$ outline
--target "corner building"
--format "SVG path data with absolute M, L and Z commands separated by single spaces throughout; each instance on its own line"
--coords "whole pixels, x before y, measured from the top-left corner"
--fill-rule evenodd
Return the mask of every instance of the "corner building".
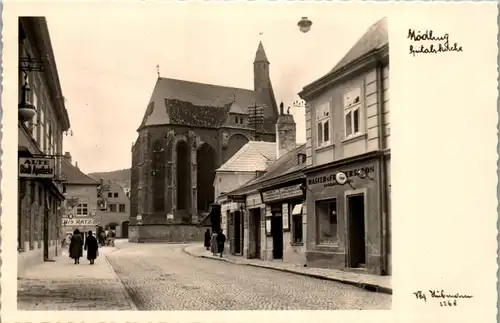
M 265 53 L 262 43 L 259 43 L 254 62 L 254 90 L 244 89 L 165 78 L 158 78 L 155 87 L 138 132 L 138 138 L 132 148 L 132 161 L 130 198 L 131 208 L 129 232 L 129 240 L 141 242 L 152 241 L 177 241 L 202 240 L 205 228 L 195 225 L 207 215 L 214 200 L 214 190 L 213 183 L 216 169 L 229 159 L 249 141 L 257 140 L 275 142 L 275 129 L 278 113 L 269 73 L 270 64 Z M 257 106 L 261 108 L 262 114 L 257 123 L 251 109 Z
M 299 95 L 306 101 L 306 149 L 307 167 L 304 171 L 307 184 L 307 212 L 306 255 L 308 266 L 360 270 L 379 275 L 391 274 L 390 174 L 389 68 L 388 23 L 386 17 L 374 24 L 348 52 L 334 68 L 323 77 L 304 87 Z

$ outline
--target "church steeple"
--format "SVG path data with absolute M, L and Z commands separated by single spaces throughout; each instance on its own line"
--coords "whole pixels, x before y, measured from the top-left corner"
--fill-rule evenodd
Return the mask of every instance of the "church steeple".
M 265 62 L 269 64 L 262 42 L 260 41 L 257 49 L 255 58 L 254 63 Z

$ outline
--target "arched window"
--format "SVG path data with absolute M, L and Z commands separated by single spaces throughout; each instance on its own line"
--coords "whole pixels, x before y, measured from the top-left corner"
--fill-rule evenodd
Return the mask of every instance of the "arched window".
M 186 141 L 179 141 L 176 148 L 177 156 L 176 164 L 177 166 L 176 172 L 177 171 L 177 210 L 185 210 L 189 208 L 190 198 L 191 173 L 190 170 L 190 158 L 189 147 Z
M 213 183 L 216 167 L 216 153 L 213 147 L 205 143 L 197 149 L 197 206 L 198 212 L 203 211 L 208 211 L 214 199 L 214 188 Z
M 154 142 L 153 146 L 152 167 L 151 171 L 153 176 L 153 207 L 155 211 L 161 212 L 165 210 L 165 155 L 164 151 L 162 147 L 162 142 L 158 140 Z

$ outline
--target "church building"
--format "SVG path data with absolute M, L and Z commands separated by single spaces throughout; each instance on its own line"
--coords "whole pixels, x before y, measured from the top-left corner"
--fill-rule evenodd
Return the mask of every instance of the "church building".
M 154 236 L 165 230 L 167 224 L 195 224 L 205 217 L 215 198 L 213 183 L 215 170 L 228 160 L 249 141 L 262 141 L 275 142 L 278 111 L 270 78 L 270 63 L 260 41 L 254 60 L 254 89 L 244 89 L 159 77 L 158 78 L 141 124 L 138 129 L 138 138 L 132 147 L 131 190 L 130 189 L 131 217 L 130 225 L 149 226 L 148 233 Z M 142 240 L 162 240 L 157 237 Z M 157 229 L 151 230 L 156 225 Z

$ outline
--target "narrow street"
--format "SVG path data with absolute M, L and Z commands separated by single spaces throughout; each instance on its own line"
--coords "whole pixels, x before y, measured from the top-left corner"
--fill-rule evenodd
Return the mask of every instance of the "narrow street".
M 185 245 L 163 244 L 133 244 L 126 242 L 119 244 L 118 250 L 106 255 L 139 310 L 346 310 L 369 309 L 391 309 L 391 295 L 371 292 L 349 285 L 266 269 L 237 265 L 209 259 L 196 258 L 183 252 Z

